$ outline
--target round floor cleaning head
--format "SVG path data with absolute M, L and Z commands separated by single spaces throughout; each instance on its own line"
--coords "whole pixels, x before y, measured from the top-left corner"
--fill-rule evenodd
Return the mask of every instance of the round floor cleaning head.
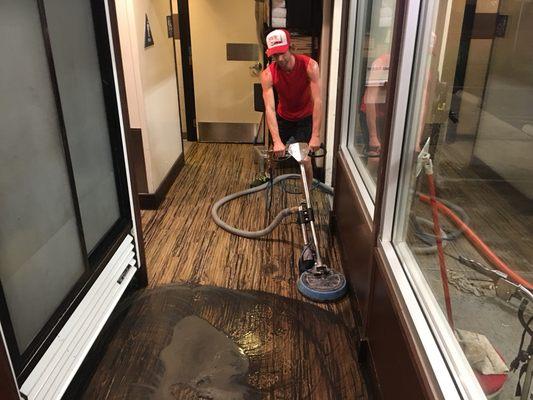
M 344 296 L 347 290 L 346 281 L 344 275 L 333 270 L 329 269 L 324 274 L 318 275 L 313 274 L 311 271 L 306 271 L 301 274 L 297 284 L 298 289 L 303 295 L 312 300 L 320 302 L 324 302 L 337 300 Z

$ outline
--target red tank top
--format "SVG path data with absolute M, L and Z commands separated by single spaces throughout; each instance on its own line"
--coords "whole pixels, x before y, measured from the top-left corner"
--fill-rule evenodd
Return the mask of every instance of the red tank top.
M 313 111 L 313 102 L 310 87 L 310 83 L 307 71 L 308 64 L 311 59 L 304 55 L 293 54 L 295 58 L 295 64 L 293 69 L 289 73 L 278 67 L 275 62 L 269 66 L 273 81 L 273 85 L 277 92 L 278 98 L 277 113 L 284 119 L 292 121 L 299 120 L 312 115 Z

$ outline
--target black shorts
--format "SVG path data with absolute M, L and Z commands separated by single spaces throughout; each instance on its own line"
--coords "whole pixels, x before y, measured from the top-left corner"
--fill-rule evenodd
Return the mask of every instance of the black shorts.
M 290 121 L 284 119 L 278 115 L 276 115 L 277 119 L 279 133 L 281 141 L 285 144 L 290 141 L 291 142 L 303 142 L 307 143 L 310 141 L 312 133 L 312 116 L 305 117 L 302 119 L 295 121 Z

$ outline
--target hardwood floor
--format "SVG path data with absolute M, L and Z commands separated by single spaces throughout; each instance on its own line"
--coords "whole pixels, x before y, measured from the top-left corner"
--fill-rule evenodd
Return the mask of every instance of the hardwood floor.
M 357 335 L 348 298 L 329 304 L 315 304 L 302 297 L 296 289 L 298 274 L 296 262 L 303 243 L 300 230 L 293 217 L 289 217 L 268 236 L 257 241 L 231 235 L 215 225 L 210 216 L 211 205 L 222 196 L 247 188 L 257 173 L 252 145 L 193 143 L 186 155 L 186 164 L 159 210 L 142 212 L 150 287 L 124 301 L 113 317 L 125 315 L 118 331 L 113 337 L 84 395 L 84 399 L 200 399 L 266 398 L 272 399 L 366 399 L 367 395 L 356 357 Z M 302 189 L 291 180 L 285 189 L 275 187 L 269 214 L 263 192 L 233 201 L 222 210 L 221 216 L 225 221 L 242 229 L 256 230 L 265 226 L 284 207 L 297 205 L 303 196 L 287 192 Z M 328 231 L 329 201 L 324 194 L 314 190 L 315 214 L 323 258 L 332 267 L 340 269 L 339 247 Z
M 247 145 L 223 144 L 201 144 L 194 144 L 186 158 L 186 166 L 159 211 L 143 211 L 143 221 L 147 251 L 147 263 L 151 266 L 149 279 L 151 287 L 171 282 L 187 282 L 220 286 L 235 289 L 251 289 L 269 292 L 300 299 L 294 284 L 298 272 L 290 263 L 291 257 L 296 257 L 302 245 L 301 233 L 293 219 L 288 219 L 268 237 L 260 240 L 252 240 L 235 236 L 224 231 L 214 224 L 210 216 L 211 207 L 215 201 L 228 194 L 245 189 L 258 173 L 253 161 L 253 148 Z M 221 216 L 225 221 L 242 229 L 256 230 L 262 228 L 284 207 L 298 205 L 303 196 L 283 193 L 278 185 L 274 190 L 271 213 L 267 216 L 264 192 L 236 200 L 222 209 Z M 327 228 L 329 207 L 327 197 L 315 190 L 315 200 L 319 202 L 317 217 L 326 258 L 333 266 L 338 265 L 339 255 L 337 246 L 332 245 Z

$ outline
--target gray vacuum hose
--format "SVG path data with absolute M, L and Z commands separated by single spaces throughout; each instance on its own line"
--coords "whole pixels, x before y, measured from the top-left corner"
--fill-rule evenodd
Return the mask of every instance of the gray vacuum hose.
M 332 196 L 334 195 L 334 189 L 331 187 L 320 181 L 316 180 L 314 180 L 314 185 L 315 185 L 324 192 Z
M 257 231 L 246 231 L 231 226 L 225 222 L 219 217 L 218 212 L 219 208 L 228 202 L 240 197 L 261 191 L 265 189 L 270 185 L 274 185 L 286 179 L 301 179 L 301 175 L 297 174 L 287 174 L 278 176 L 271 182 L 266 182 L 261 185 L 228 195 L 215 202 L 211 210 L 211 216 L 216 224 L 223 229 L 233 234 L 244 237 L 254 239 L 267 235 L 286 217 L 298 211 L 298 207 L 286 208 L 279 212 L 270 224 L 264 229 Z M 329 194 L 333 194 L 333 189 L 330 187 L 320 182 L 318 186 L 320 189 Z
M 433 221 L 419 216 L 414 216 L 412 220 L 414 228 L 414 234 L 427 246 L 411 246 L 412 253 L 423 254 L 429 254 L 437 251 L 436 239 L 434 234 L 423 232 L 420 225 L 425 225 L 433 228 Z M 469 224 L 470 220 L 468 215 L 463 208 L 449 201 L 436 197 L 435 199 L 443 204 L 459 215 L 459 218 L 467 225 Z M 458 229 L 450 232 L 446 232 L 441 228 L 440 228 L 443 247 L 447 245 L 449 241 L 452 241 L 456 239 L 462 234 L 462 230 Z M 420 195 L 420 192 L 416 192 L 416 196 Z

